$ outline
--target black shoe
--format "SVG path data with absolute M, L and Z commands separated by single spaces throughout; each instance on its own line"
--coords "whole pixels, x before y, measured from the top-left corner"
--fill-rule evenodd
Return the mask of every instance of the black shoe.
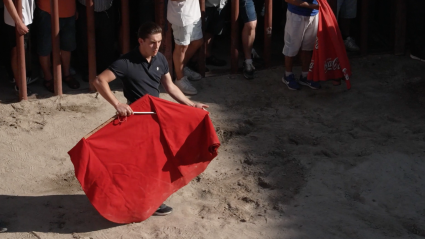
M 34 93 L 30 90 L 31 89 L 27 87 L 27 96 L 29 96 L 33 94 Z M 19 95 L 19 86 L 18 88 L 15 84 L 15 88 L 14 88 L 16 93 Z
M 172 208 L 164 204 L 162 204 L 156 211 L 153 215 L 158 216 L 164 216 L 170 214 L 173 210 Z
M 214 56 L 211 56 L 206 58 L 206 65 L 219 66 L 226 66 L 227 64 L 228 63 L 224 60 L 219 59 Z
M 244 62 L 243 65 L 244 69 L 243 70 L 243 74 L 246 79 L 250 80 L 254 79 L 255 67 L 251 64 L 246 64 L 246 62 Z

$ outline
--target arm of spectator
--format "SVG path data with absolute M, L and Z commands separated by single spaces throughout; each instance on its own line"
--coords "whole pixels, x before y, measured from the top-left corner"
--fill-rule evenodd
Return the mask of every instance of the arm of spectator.
M 169 73 L 166 74 L 161 77 L 161 82 L 165 89 L 173 99 L 174 99 L 181 104 L 182 104 L 202 109 L 204 108 L 208 108 L 210 106 L 200 103 L 194 103 L 187 98 L 181 91 L 172 81 L 172 79 Z
M 11 16 L 15 23 L 17 30 L 20 35 L 24 35 L 28 33 L 29 31 L 29 30 L 22 20 L 19 16 L 15 7 L 12 0 L 3 0 L 5 6 L 7 10 Z
M 133 112 L 130 106 L 124 103 L 119 102 L 119 101 L 112 92 L 109 86 L 109 82 L 110 82 L 116 79 L 115 75 L 111 70 L 107 69 L 100 74 L 93 83 L 93 84 L 100 95 L 102 95 L 110 104 L 114 106 L 114 107 L 120 115 L 121 116 L 129 116 L 133 114 Z
M 301 0 L 284 0 L 288 3 L 296 6 L 303 7 L 307 8 L 314 9 L 318 10 L 319 9 L 319 5 L 317 4 L 309 3 L 305 1 Z

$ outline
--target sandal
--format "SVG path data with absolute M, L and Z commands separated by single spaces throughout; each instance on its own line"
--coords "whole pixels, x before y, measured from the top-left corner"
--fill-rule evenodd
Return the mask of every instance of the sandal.
M 73 75 L 69 75 L 64 77 L 63 76 L 63 81 L 72 89 L 76 89 L 80 88 L 80 83 L 75 79 Z
M 49 92 L 54 93 L 54 81 L 53 79 L 51 80 L 44 80 L 43 84 L 44 86 Z

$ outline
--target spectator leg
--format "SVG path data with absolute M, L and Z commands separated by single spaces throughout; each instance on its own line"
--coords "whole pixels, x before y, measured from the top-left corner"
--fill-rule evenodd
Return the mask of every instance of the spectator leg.
M 245 59 L 251 59 L 251 54 L 255 37 L 255 32 L 257 21 L 252 21 L 244 24 L 244 27 L 242 33 L 242 41 Z

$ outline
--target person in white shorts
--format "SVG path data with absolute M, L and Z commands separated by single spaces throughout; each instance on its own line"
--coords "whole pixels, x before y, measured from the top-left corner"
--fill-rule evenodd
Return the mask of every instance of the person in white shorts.
M 355 42 L 355 41 L 351 36 L 350 28 L 351 22 L 352 19 L 356 18 L 357 12 L 357 0 L 338 0 L 337 3 L 337 16 L 339 20 L 339 25 L 344 42 L 347 51 L 359 51 L 360 49 Z
M 314 89 L 322 88 L 319 83 L 307 79 L 307 77 L 312 56 L 312 52 L 316 44 L 318 25 L 319 20 L 318 15 L 319 6 L 316 0 L 285 0 L 288 4 L 287 19 L 285 29 L 285 45 L 283 49 L 283 53 L 285 56 L 285 73 L 282 80 L 288 87 L 291 90 L 296 90 L 300 89 L 299 83 Z M 298 53 L 301 48 L 302 74 L 299 81 L 296 80 L 292 71 L 293 65 L 293 59 Z
M 203 44 L 201 13 L 198 0 L 172 0 L 168 2 L 167 19 L 172 25 L 173 32 L 175 43 L 175 47 L 173 55 L 173 58 L 176 77 L 175 85 L 179 87 L 182 92 L 189 95 L 193 95 L 197 94 L 197 90 L 191 84 L 188 80 L 199 80 L 202 78 L 200 74 L 191 70 L 185 66 L 190 59 Z

